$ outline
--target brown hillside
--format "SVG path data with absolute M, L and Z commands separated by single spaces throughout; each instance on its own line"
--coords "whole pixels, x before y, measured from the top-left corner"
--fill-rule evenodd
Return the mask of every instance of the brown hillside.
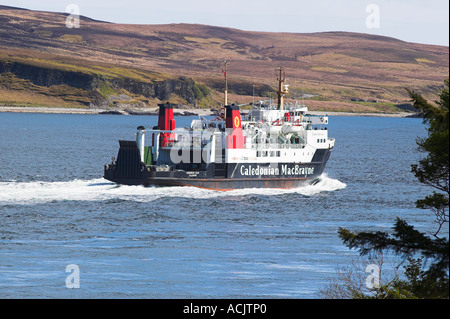
M 404 88 L 412 88 L 433 99 L 438 87 L 442 85 L 449 72 L 449 47 L 410 43 L 391 38 L 373 35 L 339 32 L 332 32 L 308 34 L 251 32 L 227 28 L 187 24 L 153 25 L 130 25 L 102 22 L 82 17 L 80 29 L 70 29 L 65 26 L 67 14 L 23 10 L 0 6 L 0 61 L 19 57 L 25 59 L 38 58 L 93 67 L 100 65 L 111 68 L 118 67 L 153 72 L 167 76 L 186 76 L 217 89 L 223 77 L 221 72 L 223 61 L 229 60 L 229 81 L 240 83 L 246 88 L 244 93 L 251 102 L 252 85 L 274 85 L 276 66 L 284 66 L 291 88 L 291 97 L 298 97 L 301 92 L 319 95 L 318 99 L 326 106 L 326 101 L 341 102 L 343 106 L 355 99 L 377 100 L 378 103 L 362 103 L 365 109 L 393 111 L 392 105 L 409 101 Z

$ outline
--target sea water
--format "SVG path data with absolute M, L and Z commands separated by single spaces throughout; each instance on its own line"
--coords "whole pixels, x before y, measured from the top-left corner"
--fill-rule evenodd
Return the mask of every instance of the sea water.
M 398 216 L 422 231 L 431 232 L 436 229 L 432 212 L 415 208 L 415 201 L 433 191 L 418 183 L 409 168 L 424 155 L 416 150 L 415 138 L 427 136 L 421 119 L 410 118 L 354 117 L 329 117 L 328 136 L 336 138 L 336 145 L 319 183 L 291 190 L 248 189 L 223 192 L 187 187 L 163 187 L 119 186 L 102 178 L 104 164 L 110 163 L 112 155 L 117 157 L 118 140 L 134 140 L 137 126 L 153 127 L 158 119 L 153 116 L 132 116 L 0 113 L 0 297 L 5 298 L 320 298 L 320 292 L 335 276 L 339 266 L 349 265 L 359 253 L 347 248 L 338 237 L 338 229 L 342 227 L 354 231 L 390 231 Z M 176 127 L 188 126 L 195 117 L 176 117 Z

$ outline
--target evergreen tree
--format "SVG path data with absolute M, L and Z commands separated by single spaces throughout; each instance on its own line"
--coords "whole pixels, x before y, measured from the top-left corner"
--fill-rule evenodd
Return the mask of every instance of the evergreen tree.
M 435 106 L 414 91 L 407 90 L 415 106 L 423 117 L 424 124 L 428 126 L 428 137 L 417 139 L 418 150 L 428 154 L 418 164 L 412 165 L 411 170 L 420 182 L 431 187 L 434 192 L 424 198 L 416 201 L 416 207 L 424 209 L 428 209 L 434 212 L 438 226 L 436 231 L 431 237 L 416 230 L 404 220 L 397 218 L 392 236 L 382 231 L 353 233 L 345 229 L 339 228 L 339 236 L 348 247 L 360 250 L 361 256 L 377 251 L 390 250 L 400 256 L 407 258 L 409 262 L 405 272 L 407 280 L 398 280 L 383 293 L 384 297 L 425 298 L 449 298 L 449 239 L 440 235 L 442 228 L 448 226 L 449 208 L 449 79 L 446 79 Z M 432 262 L 426 270 L 422 264 L 423 258 Z M 423 257 L 418 259 L 413 258 L 419 254 Z

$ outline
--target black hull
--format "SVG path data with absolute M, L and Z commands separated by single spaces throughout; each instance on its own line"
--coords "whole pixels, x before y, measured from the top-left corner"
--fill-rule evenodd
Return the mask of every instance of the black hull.
M 318 176 L 313 178 L 289 178 L 291 179 L 281 178 L 277 179 L 271 178 L 247 179 L 191 179 L 169 178 L 153 178 L 145 180 L 130 179 L 124 178 L 110 180 L 119 184 L 128 185 L 142 185 L 147 187 L 154 186 L 164 187 L 183 186 L 197 187 L 206 189 L 226 191 L 235 189 L 256 188 L 266 188 L 289 189 L 307 185 L 313 184 L 318 180 Z

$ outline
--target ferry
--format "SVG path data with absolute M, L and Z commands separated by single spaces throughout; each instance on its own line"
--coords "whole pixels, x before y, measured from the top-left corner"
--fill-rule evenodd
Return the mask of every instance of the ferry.
M 189 186 L 222 191 L 246 188 L 293 188 L 317 182 L 322 174 L 335 144 L 335 139 L 328 137 L 328 116 L 310 115 L 305 105 L 297 103 L 284 103 L 285 95 L 290 91 L 281 68 L 279 69 L 277 99 L 276 103 L 260 103 L 244 114 L 237 105 L 227 105 L 227 84 L 225 91 L 225 103 L 219 116 L 212 118 L 201 118 L 193 120 L 188 128 L 177 128 L 173 111 L 174 105 L 167 103 L 159 105 L 158 124 L 148 131 L 144 126 L 138 126 L 135 140 L 120 140 L 117 159 L 113 157 L 112 162 L 104 166 L 104 178 L 118 184 L 152 186 Z

